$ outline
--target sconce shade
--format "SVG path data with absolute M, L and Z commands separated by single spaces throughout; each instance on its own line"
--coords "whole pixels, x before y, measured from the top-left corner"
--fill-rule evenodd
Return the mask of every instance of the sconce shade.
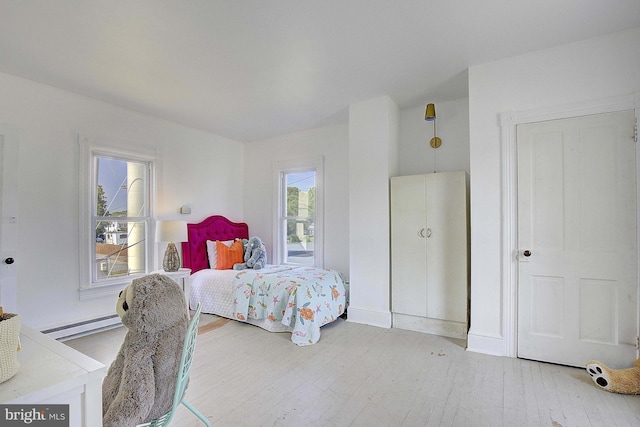
M 433 103 L 429 103 L 426 107 L 425 116 L 425 120 L 428 121 L 434 121 L 436 118 L 435 106 Z
M 187 225 L 186 221 L 170 220 L 158 220 L 156 226 L 156 242 L 184 242 L 188 240 L 187 235 Z
M 174 242 L 183 242 L 188 240 L 187 233 L 187 225 L 186 221 L 170 220 L 158 220 L 156 226 L 156 242 L 169 242 L 163 258 L 163 267 L 164 271 L 171 272 L 178 271 L 181 265 L 180 257 Z

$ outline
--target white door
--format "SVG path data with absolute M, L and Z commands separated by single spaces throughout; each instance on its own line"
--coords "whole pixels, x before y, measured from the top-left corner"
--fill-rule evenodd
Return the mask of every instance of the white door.
M 458 322 L 466 324 L 467 318 L 467 296 L 468 272 L 466 263 L 467 257 L 467 226 L 466 177 L 465 172 L 441 172 L 427 175 L 426 231 L 427 257 L 427 317 Z M 467 334 L 463 327 L 462 334 Z
M 427 285 L 426 281 L 427 273 L 427 234 L 426 175 L 396 176 L 391 179 L 391 221 L 392 307 L 392 312 L 427 317 Z
M 18 141 L 17 132 L 0 127 L 0 212 L 2 216 L 0 220 L 0 306 L 6 312 L 17 312 L 17 262 L 16 255 L 18 240 L 18 226 L 17 221 L 18 199 L 17 191 L 18 173 Z
M 614 367 L 630 367 L 637 356 L 636 343 L 638 319 L 638 282 L 636 228 L 636 148 L 634 140 L 634 111 L 626 111 L 521 125 L 517 126 L 518 180 L 518 357 L 581 367 L 590 359 L 596 359 Z

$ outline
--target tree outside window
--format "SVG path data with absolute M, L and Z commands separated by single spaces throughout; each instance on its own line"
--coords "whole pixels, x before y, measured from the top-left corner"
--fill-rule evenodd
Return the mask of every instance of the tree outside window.
M 286 215 L 283 219 L 286 225 L 286 240 L 285 263 L 308 265 L 315 265 L 315 241 L 314 237 L 315 227 L 316 183 L 316 171 L 304 171 L 306 172 L 285 173 L 283 182 L 286 188 Z

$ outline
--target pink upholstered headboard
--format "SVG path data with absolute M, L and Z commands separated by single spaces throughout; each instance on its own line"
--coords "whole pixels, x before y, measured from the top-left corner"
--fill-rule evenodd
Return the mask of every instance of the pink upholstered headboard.
M 235 223 L 222 216 L 215 215 L 207 218 L 201 222 L 196 224 L 187 224 L 188 237 L 188 241 L 182 243 L 183 266 L 191 269 L 193 273 L 209 267 L 206 245 L 206 240 L 230 240 L 236 238 L 241 238 L 248 239 L 248 225 L 245 223 Z

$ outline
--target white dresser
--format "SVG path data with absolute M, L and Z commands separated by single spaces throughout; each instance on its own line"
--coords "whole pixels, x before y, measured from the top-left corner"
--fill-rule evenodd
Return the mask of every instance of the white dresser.
M 0 385 L 0 404 L 69 404 L 69 427 L 102 427 L 102 399 L 101 390 L 103 378 L 106 374 L 106 367 L 101 363 L 81 353 L 70 347 L 22 324 L 20 338 L 22 348 L 17 354 L 20 367 L 15 376 Z

